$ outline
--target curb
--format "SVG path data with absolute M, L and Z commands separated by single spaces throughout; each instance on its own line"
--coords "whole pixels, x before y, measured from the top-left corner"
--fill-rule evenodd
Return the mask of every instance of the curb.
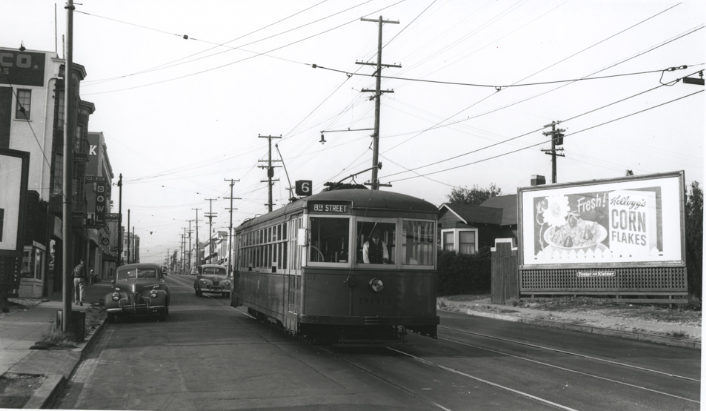
M 22 409 L 46 409 L 51 408 L 57 396 L 64 387 L 68 380 L 62 375 L 55 374 L 47 376 L 47 378 L 33 394 Z M 69 380 L 76 370 L 77 366 L 84 358 L 89 349 L 92 347 L 104 328 L 107 319 L 106 317 L 99 325 L 88 337 L 83 346 L 71 350 L 75 352 L 80 351 L 79 359 L 75 362 L 69 375 Z
M 687 339 L 680 339 L 664 336 L 646 333 L 633 332 L 596 327 L 565 323 L 542 320 L 534 320 L 501 314 L 480 312 L 469 309 L 463 309 L 460 312 L 468 315 L 522 323 L 543 326 L 541 327 L 556 328 L 594 334 L 618 337 L 667 345 L 697 350 L 701 350 L 701 342 Z

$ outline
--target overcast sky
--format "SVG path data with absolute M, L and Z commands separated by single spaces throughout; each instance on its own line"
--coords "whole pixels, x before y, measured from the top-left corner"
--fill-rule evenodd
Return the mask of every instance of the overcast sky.
M 374 89 L 373 67 L 358 62 L 376 62 L 378 24 L 359 20 L 363 17 L 400 22 L 383 26 L 383 63 L 403 66 L 383 69 L 382 89 L 395 91 L 381 97 L 380 181 L 393 184 L 390 190 L 420 197 L 439 206 L 454 187 L 498 185 L 504 194 L 514 194 L 537 174 L 551 180 L 551 157 L 540 151 L 551 147 L 541 127 L 557 120 L 566 131 L 564 158 L 558 158 L 558 183 L 621 177 L 630 169 L 637 175 L 685 170 L 687 184 L 704 181 L 704 87 L 671 81 L 704 69 L 704 1 L 486 1 L 450 0 L 174 1 L 113 1 L 81 0 L 74 17 L 74 61 L 86 67 L 87 77 L 81 86 L 81 98 L 96 105 L 88 130 L 104 133 L 116 183 L 120 172 L 124 178 L 122 211 L 131 210 L 131 224 L 141 239 L 141 260 L 158 262 L 178 246 L 183 229 L 198 211 L 200 240 L 207 237 L 203 218 L 212 197 L 213 229 L 228 230 L 230 186 L 224 179 L 236 179 L 233 224 L 267 211 L 267 172 L 259 167 L 268 154 L 266 134 L 283 137 L 273 140 L 273 159 L 283 158 L 292 186 L 296 180 L 313 180 L 316 193 L 327 183 L 372 167 L 371 131 L 325 132 L 326 144 L 319 144 L 321 130 L 367 129 L 374 126 L 374 103 L 363 89 Z M 67 31 L 64 2 L 0 0 L 3 22 L 0 26 L 1 46 L 43 51 L 55 51 L 55 3 L 57 11 L 58 51 L 63 58 L 61 36 Z M 274 207 L 287 204 L 289 182 L 283 168 L 275 169 Z M 371 179 L 369 171 L 357 177 L 358 184 Z M 117 212 L 117 189 L 112 212 Z M 685 65 L 687 69 L 660 71 Z

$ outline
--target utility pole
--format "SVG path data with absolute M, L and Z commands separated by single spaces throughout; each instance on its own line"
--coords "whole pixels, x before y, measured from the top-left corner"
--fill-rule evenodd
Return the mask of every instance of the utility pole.
M 557 129 L 556 127 L 561 121 L 553 121 L 552 123 L 544 126 L 545 128 L 551 126 L 553 131 L 543 132 L 543 135 L 547 136 L 551 135 L 552 137 L 551 144 L 552 142 L 552 148 L 548 150 L 544 149 L 540 150 L 546 154 L 552 156 L 552 182 L 553 184 L 557 182 L 557 167 L 556 156 L 565 157 L 564 153 L 557 153 L 557 151 L 563 151 L 563 148 L 556 148 L 557 145 L 563 145 L 563 141 L 564 133 L 565 129 Z
M 199 208 L 194 208 L 192 209 L 196 211 L 196 218 L 195 220 L 196 226 L 195 230 L 196 234 L 196 250 L 195 261 L 195 265 L 198 266 L 200 265 L 199 247 L 198 226 L 198 210 L 202 210 Z M 190 252 L 191 250 L 191 245 L 190 247 Z
M 281 138 L 281 134 L 279 137 L 275 136 L 262 136 L 258 135 L 258 138 L 267 138 L 269 146 L 268 155 L 268 160 L 259 160 L 259 162 L 266 162 L 269 164 L 266 166 L 257 166 L 260 168 L 267 168 L 268 180 L 261 180 L 261 182 L 268 182 L 268 204 L 264 204 L 268 206 L 268 212 L 272 212 L 273 201 L 272 200 L 272 191 L 273 181 L 276 182 L 280 179 L 272 179 L 274 172 L 274 168 L 279 166 L 272 166 L 272 162 L 278 162 L 281 160 L 272 160 L 271 142 L 273 138 Z
M 184 241 L 185 239 L 184 234 L 180 234 L 181 238 L 180 249 L 180 251 L 181 263 L 179 272 L 183 274 L 184 270 Z
M 224 179 L 224 181 L 230 181 L 230 197 L 226 198 L 230 200 L 230 206 L 228 209 L 230 213 L 229 235 L 228 268 L 229 275 L 234 269 L 233 260 L 232 262 L 233 252 L 233 240 L 232 236 L 233 222 L 233 200 L 242 198 L 233 198 L 233 187 L 235 182 L 239 182 L 239 180 L 231 179 Z
M 378 50 L 375 77 L 376 76 L 376 90 L 364 89 L 360 90 L 363 92 L 375 92 L 375 122 L 373 136 L 373 149 L 372 176 L 370 185 L 372 190 L 379 190 L 380 184 L 377 177 L 378 165 L 379 138 L 380 132 L 380 98 L 382 93 L 393 93 L 393 90 L 381 90 L 381 75 L 382 67 L 388 68 L 390 67 L 401 68 L 401 65 L 387 64 L 382 64 L 382 31 L 383 23 L 399 24 L 399 21 L 395 21 L 383 20 L 381 15 L 377 20 L 371 19 L 361 18 L 361 21 L 374 22 L 379 24 L 378 31 Z M 356 61 L 356 64 L 367 65 L 373 65 L 373 63 L 361 62 Z
M 212 201 L 216 201 L 218 197 L 215 198 L 208 198 L 204 200 L 210 201 L 209 202 L 209 213 L 204 215 L 209 218 L 209 241 L 208 239 L 209 247 L 209 258 L 211 257 L 210 256 L 213 252 L 212 248 L 213 246 L 213 241 L 212 237 L 213 233 L 212 226 L 212 218 L 218 215 L 212 212 Z
M 187 274 L 190 273 L 191 269 L 191 234 L 193 231 L 191 228 L 191 222 L 196 221 L 194 220 L 187 220 L 188 224 L 189 222 L 189 227 L 187 232 L 188 234 L 189 247 L 188 252 L 188 257 L 187 259 L 188 263 L 186 268 L 187 272 Z
M 122 253 L 122 215 L 121 211 L 122 201 L 122 174 L 120 174 L 118 183 L 119 191 L 119 211 L 118 216 L 119 214 L 118 220 L 119 224 L 118 225 L 118 260 L 116 264 L 116 268 L 121 265 Z
M 130 264 L 130 248 L 131 243 L 130 238 L 130 209 L 128 209 L 128 213 L 127 230 L 127 264 Z
M 73 258 L 72 211 L 72 194 L 73 166 L 72 145 L 75 135 L 74 104 L 73 93 L 74 87 L 72 74 L 73 70 L 73 12 L 75 8 L 72 0 L 68 0 L 65 8 L 67 12 L 67 34 L 65 55 L 64 82 L 65 99 L 64 103 L 63 164 L 63 181 L 62 189 L 63 193 L 62 226 L 63 247 L 62 252 L 63 285 L 62 300 L 62 315 L 61 330 L 68 333 L 71 329 L 71 302 Z

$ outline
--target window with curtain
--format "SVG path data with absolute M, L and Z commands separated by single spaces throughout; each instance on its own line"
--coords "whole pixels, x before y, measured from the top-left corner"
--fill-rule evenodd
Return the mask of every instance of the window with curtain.
M 454 234 L 453 230 L 448 232 L 443 232 L 443 249 L 447 251 L 453 251 L 455 250 L 454 245 Z
M 476 254 L 476 233 L 473 231 L 461 231 L 459 234 L 459 254 Z

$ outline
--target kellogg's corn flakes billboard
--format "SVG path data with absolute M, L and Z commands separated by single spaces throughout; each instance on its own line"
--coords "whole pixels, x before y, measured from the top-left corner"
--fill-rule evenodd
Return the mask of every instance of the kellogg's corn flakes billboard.
M 518 189 L 520 242 L 521 251 L 520 264 L 523 268 L 542 266 L 611 267 L 641 265 L 685 265 L 684 214 L 684 173 L 680 172 L 627 177 L 608 180 L 599 180 L 523 188 Z

